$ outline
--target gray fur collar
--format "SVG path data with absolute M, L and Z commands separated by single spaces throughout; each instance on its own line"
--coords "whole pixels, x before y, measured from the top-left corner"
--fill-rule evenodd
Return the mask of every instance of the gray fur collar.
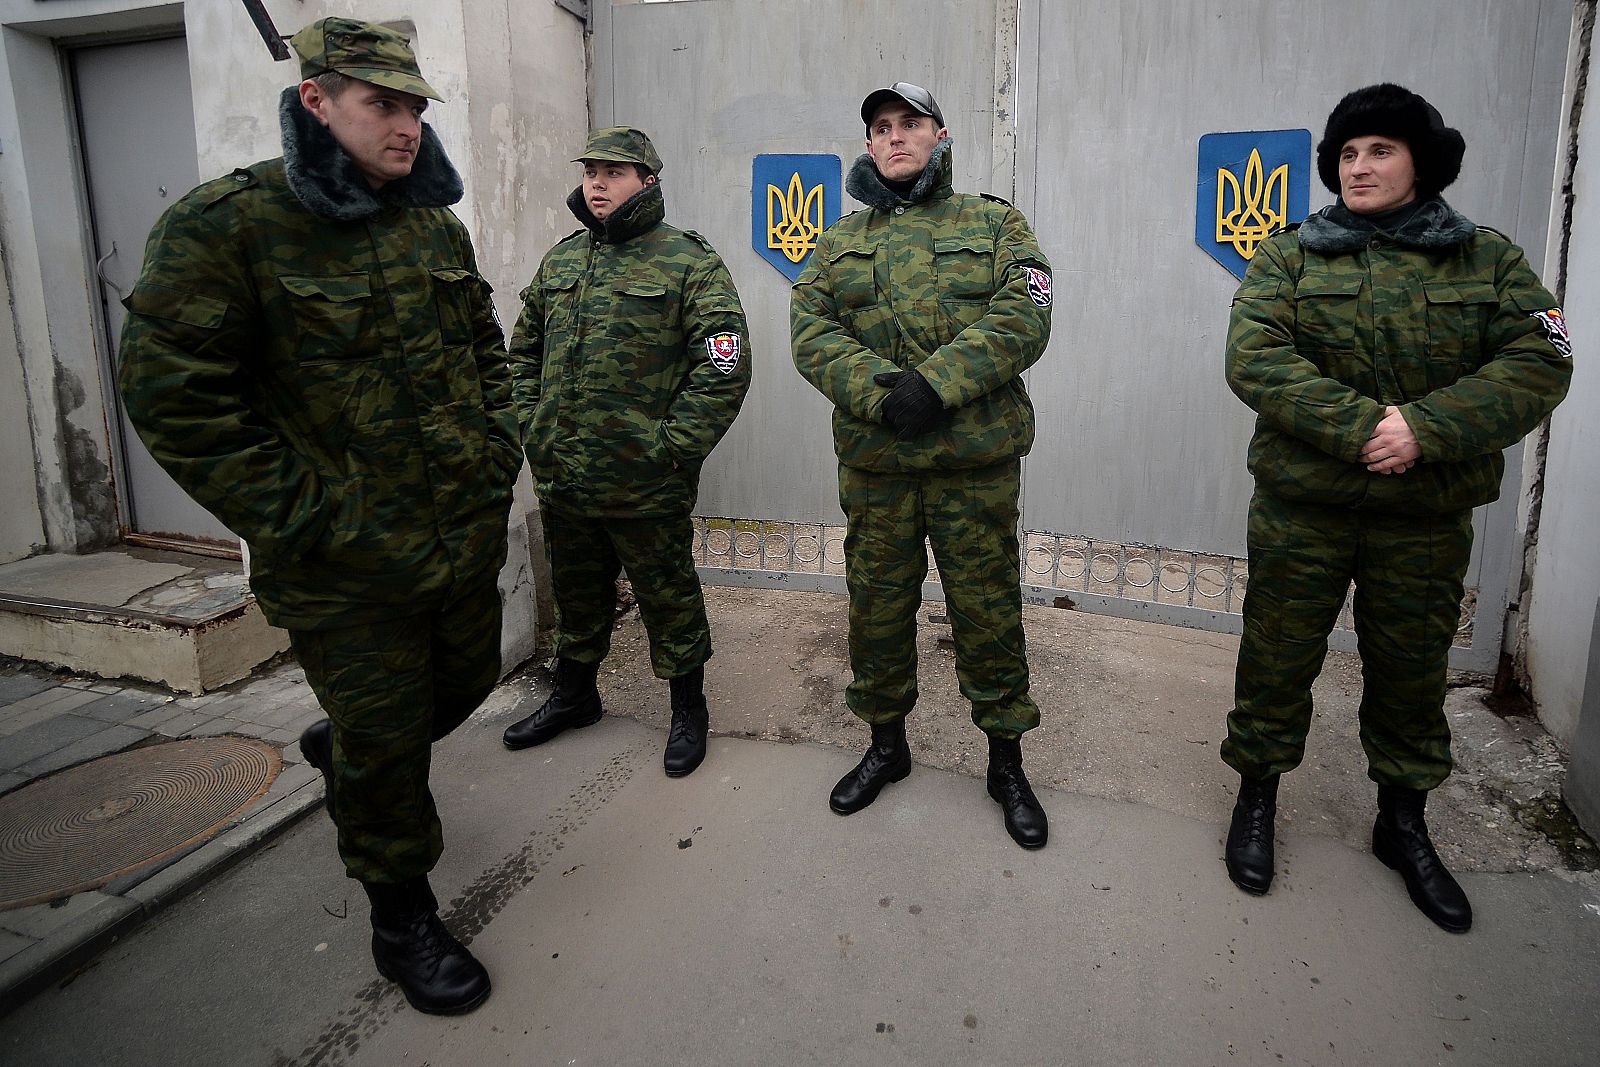
M 922 174 L 904 200 L 885 185 L 870 155 L 862 154 L 851 166 L 846 183 L 846 191 L 856 199 L 871 208 L 889 210 L 901 203 L 919 204 L 925 200 L 950 197 L 953 190 L 952 178 L 953 164 L 951 153 L 952 138 L 946 137 L 936 145 Z
M 1371 221 L 1352 212 L 1339 201 L 1308 217 L 1297 230 L 1300 243 L 1310 250 L 1322 253 L 1349 253 L 1365 247 L 1377 229 Z M 1442 249 L 1457 246 L 1476 232 L 1477 226 L 1441 199 L 1435 198 L 1422 205 L 1409 219 L 1388 235 L 1400 244 L 1423 249 Z
M 286 178 L 293 193 L 308 210 L 321 217 L 341 221 L 360 221 L 371 217 L 390 204 L 405 207 L 446 207 L 459 201 L 465 192 L 461 178 L 447 157 L 433 128 L 424 122 L 418 152 L 411 174 L 374 192 L 331 134 L 303 107 L 296 85 L 283 89 L 279 110 Z

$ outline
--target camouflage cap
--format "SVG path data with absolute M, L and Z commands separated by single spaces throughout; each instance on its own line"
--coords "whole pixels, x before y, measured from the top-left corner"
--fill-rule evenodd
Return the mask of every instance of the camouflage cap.
M 440 101 L 445 99 L 423 79 L 408 38 L 382 25 L 339 17 L 328 17 L 316 21 L 294 34 L 290 41 L 301 60 L 301 75 L 304 80 L 332 70 L 372 84 Z
M 662 170 L 662 162 L 647 135 L 641 130 L 625 127 L 611 127 L 593 131 L 588 136 L 582 154 L 572 162 L 595 160 L 628 162 L 642 165 L 655 174 Z

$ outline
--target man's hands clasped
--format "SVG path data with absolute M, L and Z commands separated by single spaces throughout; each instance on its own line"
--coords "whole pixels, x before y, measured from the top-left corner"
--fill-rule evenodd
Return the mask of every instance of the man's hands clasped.
M 882 409 L 884 421 L 897 431 L 897 436 L 903 439 L 913 437 L 933 428 L 942 421 L 945 414 L 941 400 L 937 393 L 920 374 L 912 370 L 881 372 L 874 375 L 874 383 L 891 391 L 884 400 Z
M 1421 449 L 1413 432 L 1397 406 L 1385 406 L 1385 414 L 1364 446 L 1359 458 L 1369 471 L 1384 475 L 1405 473 L 1421 458 Z

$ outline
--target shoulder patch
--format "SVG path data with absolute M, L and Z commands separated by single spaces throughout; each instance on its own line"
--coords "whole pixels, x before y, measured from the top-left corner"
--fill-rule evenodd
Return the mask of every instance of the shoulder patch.
M 1546 339 L 1561 357 L 1571 358 L 1572 352 L 1570 337 L 1563 311 L 1558 307 L 1552 307 L 1546 310 L 1534 312 L 1533 317 L 1537 319 L 1544 328 Z
M 980 193 L 979 196 L 984 199 L 990 201 L 1009 207 L 1013 206 L 1008 200 L 989 193 Z

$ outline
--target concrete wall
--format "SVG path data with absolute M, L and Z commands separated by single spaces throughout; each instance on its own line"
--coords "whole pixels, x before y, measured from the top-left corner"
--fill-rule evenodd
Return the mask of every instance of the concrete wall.
M 1526 655 L 1532 694 L 1548 729 L 1568 742 L 1578 733 L 1596 602 L 1600 595 L 1600 428 L 1600 230 L 1600 103 L 1591 79 L 1579 126 L 1565 303 L 1573 344 L 1574 376 L 1569 396 L 1550 421 L 1541 520 L 1529 603 L 1522 605 L 1528 619 Z
M 26 554 L 41 540 L 53 551 L 79 551 L 115 540 L 118 526 L 106 414 L 105 359 L 90 271 L 92 260 L 61 45 L 177 30 L 187 36 L 201 180 L 280 153 L 276 102 L 281 88 L 299 79 L 294 61 L 274 62 L 237 0 L 193 0 L 185 5 L 79 0 L 71 4 L 0 0 L 0 220 L 17 354 L 0 345 L 0 404 L 27 400 L 20 420 L 0 408 L 4 420 L 3 487 L 37 483 L 37 521 L 30 524 L 23 506 L 0 525 L 0 560 Z M 583 24 L 552 3 L 488 0 L 397 4 L 387 0 L 346 0 L 336 3 L 269 0 L 266 7 L 284 34 L 327 14 L 410 23 L 421 67 L 448 100 L 428 114 L 465 181 L 468 195 L 456 209 L 473 236 L 503 322 L 513 322 L 519 293 L 546 248 L 571 227 L 550 212 L 567 189 L 570 151 L 588 129 Z M 513 666 L 532 652 L 537 622 L 532 578 L 540 551 L 532 485 L 524 473 L 513 508 L 511 556 L 500 582 L 507 597 L 506 663 Z M 32 427 L 32 449 L 12 447 L 17 425 Z M 19 376 L 23 389 L 7 389 L 5 375 Z
M 44 535 L 35 470 L 32 428 L 24 375 L 12 315 L 0 323 L 0 499 L 8 503 L 0 511 L 0 564 L 27 557 L 43 546 Z M 0 230 L 0 309 L 11 308 L 10 287 L 7 281 L 4 233 Z

